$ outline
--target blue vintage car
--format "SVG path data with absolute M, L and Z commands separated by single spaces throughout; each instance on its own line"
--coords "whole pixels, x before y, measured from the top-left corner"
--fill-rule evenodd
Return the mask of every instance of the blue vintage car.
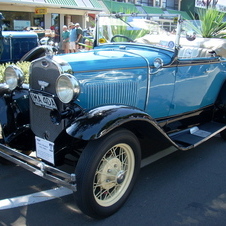
M 29 85 L 23 84 L 23 72 L 15 66 L 9 66 L 5 71 L 5 83 L 0 88 L 0 120 L 2 128 L 2 144 L 0 144 L 0 156 L 17 164 L 45 178 L 70 188 L 74 191 L 76 202 L 84 213 L 95 218 L 101 218 L 109 216 L 118 210 L 126 200 L 131 192 L 139 173 L 141 159 L 168 147 L 173 146 L 182 151 L 188 151 L 219 133 L 226 140 L 226 41 L 219 39 L 211 39 L 203 38 L 200 28 L 202 24 L 197 21 L 190 21 L 182 20 L 179 15 L 114 14 L 108 15 L 101 14 L 97 17 L 96 26 L 96 31 L 93 50 L 84 52 L 58 55 L 52 55 L 50 51 L 46 56 L 32 61 L 30 68 L 30 81 Z M 68 159 L 72 164 L 72 169 L 69 173 L 59 169 L 59 166 L 69 163 Z M 36 153 L 37 159 L 26 155 L 30 150 Z
M 51 51 L 55 53 L 56 54 L 58 50 L 56 47 L 49 45 L 40 45 L 37 33 L 33 32 L 23 31 L 3 31 L 2 26 L 3 20 L 4 18 L 1 12 L 0 15 L 0 63 L 14 62 L 21 61 L 31 61 L 45 55 L 45 53 Z

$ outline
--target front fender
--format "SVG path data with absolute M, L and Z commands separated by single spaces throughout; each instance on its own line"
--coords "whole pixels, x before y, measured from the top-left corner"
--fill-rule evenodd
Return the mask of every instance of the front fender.
M 94 140 L 99 138 L 103 136 L 113 129 L 118 127 L 128 122 L 141 120 L 145 121 L 149 121 L 153 123 L 153 119 L 147 114 L 139 109 L 128 106 L 120 105 L 110 105 L 96 108 L 87 112 L 87 113 L 80 117 L 76 118 L 72 125 L 67 128 L 66 131 L 72 137 L 84 140 Z
M 32 140 L 33 135 L 29 127 L 30 120 L 29 117 L 29 108 L 28 89 L 24 88 L 18 88 L 12 92 L 4 85 L 0 85 L 0 122 L 2 129 L 2 135 L 3 141 L 11 147 L 16 148 L 22 150 L 30 150 L 33 146 L 33 138 Z
M 4 96 L 6 94 L 8 94 L 12 92 L 9 90 L 7 85 L 2 83 L 1 85 L 0 83 L 0 98 Z
M 52 53 L 56 54 L 58 50 L 57 49 L 56 47 L 48 45 L 43 45 L 36 47 L 31 50 L 23 56 L 20 60 L 21 61 L 28 61 L 30 62 L 40 57 L 42 57 L 46 55 L 46 53 L 50 52 L 54 52 Z

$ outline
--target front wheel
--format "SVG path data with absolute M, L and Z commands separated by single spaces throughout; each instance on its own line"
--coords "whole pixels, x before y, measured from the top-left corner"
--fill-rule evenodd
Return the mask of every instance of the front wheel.
M 117 211 L 124 203 L 128 197 L 135 183 L 135 181 L 139 172 L 141 155 L 139 142 L 136 136 L 130 131 L 123 129 L 119 129 L 97 140 L 90 141 L 83 151 L 76 168 L 77 192 L 75 192 L 75 197 L 78 205 L 85 214 L 95 218 L 103 218 L 109 216 Z

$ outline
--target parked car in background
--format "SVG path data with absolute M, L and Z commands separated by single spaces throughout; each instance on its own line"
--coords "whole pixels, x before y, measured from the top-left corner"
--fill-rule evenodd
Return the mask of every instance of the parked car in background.
M 48 45 L 40 45 L 40 44 L 37 33 L 33 32 L 19 31 L 3 31 L 2 28 L 2 22 L 4 18 L 2 14 L 0 12 L 0 63 L 12 62 L 21 61 L 31 61 L 41 56 L 44 56 L 46 52 L 52 51 L 57 54 L 58 49 L 54 47 L 47 44 Z M 50 35 L 49 31 L 47 34 Z
M 17 66 L 9 66 L 5 71 L 5 82 L 0 88 L 0 120 L 3 140 L 0 146 L 0 156 L 17 164 L 44 178 L 65 186 L 73 190 L 77 204 L 85 214 L 95 218 L 101 218 L 109 216 L 117 211 L 126 201 L 133 188 L 139 173 L 141 159 L 173 145 L 179 150 L 188 151 L 219 133 L 226 140 L 226 65 L 225 40 L 203 38 L 200 32 L 200 22 L 182 20 L 180 15 L 136 14 L 100 14 L 96 21 L 96 32 L 94 40 L 94 49 L 86 52 L 56 55 L 50 53 L 31 62 L 30 71 L 30 85 L 23 84 L 23 72 Z M 73 169 L 69 172 L 62 170 L 60 166 L 70 163 Z M 30 157 L 24 154 L 29 150 L 35 152 L 37 158 Z
M 2 47 L 3 45 L 2 52 L 0 52 L 0 62 L 3 63 L 10 62 L 14 62 L 18 61 L 28 52 L 39 45 L 38 38 L 37 34 L 35 33 L 24 32 L 18 31 L 2 31 L 2 39 L 0 40 Z

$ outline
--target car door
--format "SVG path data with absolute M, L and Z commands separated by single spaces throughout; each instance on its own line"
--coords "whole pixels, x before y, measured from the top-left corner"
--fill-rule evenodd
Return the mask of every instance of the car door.
M 206 50 L 206 54 L 203 49 L 199 49 L 185 48 L 182 54 L 179 54 L 177 69 L 175 76 L 175 86 L 174 93 L 170 110 L 168 115 L 176 115 L 197 110 L 198 109 L 214 104 L 221 85 L 222 84 L 223 76 L 217 76 L 221 74 L 219 58 L 212 55 L 210 50 Z
M 150 79 L 150 84 L 148 85 L 147 102 L 145 111 L 149 114 L 154 118 L 163 118 L 168 116 L 171 106 L 171 104 L 174 92 L 175 75 L 177 67 L 175 65 L 171 67 L 164 67 L 160 69 L 156 70 L 156 69 L 151 70 L 150 76 L 149 81 Z

